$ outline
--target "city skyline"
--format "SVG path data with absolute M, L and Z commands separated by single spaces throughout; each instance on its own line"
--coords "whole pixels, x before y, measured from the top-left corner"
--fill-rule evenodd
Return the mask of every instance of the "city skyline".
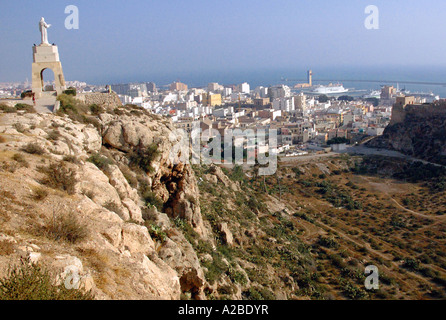
M 42 15 L 53 25 L 49 31 L 49 41 L 58 44 L 67 79 L 98 83 L 152 80 L 159 82 L 170 82 L 190 77 L 217 75 L 216 81 L 222 82 L 230 74 L 246 75 L 284 70 L 284 76 L 290 77 L 311 67 L 315 70 L 380 66 L 409 67 L 440 67 L 443 71 L 446 64 L 441 54 L 444 45 L 439 41 L 446 32 L 441 17 L 446 5 L 435 1 L 421 2 L 410 1 L 389 3 L 382 1 L 373 1 L 379 10 L 379 30 L 368 30 L 363 26 L 367 15 L 363 11 L 368 4 L 355 1 L 342 1 L 335 4 L 319 1 L 279 1 L 272 3 L 264 1 L 246 1 L 239 3 L 228 1 L 219 4 L 197 1 L 161 3 L 154 1 L 135 1 L 131 3 L 116 1 L 97 1 L 92 4 L 85 1 L 41 1 L 20 6 L 21 1 L 4 4 L 1 16 L 3 24 L 0 34 L 5 43 L 9 43 L 8 50 L 1 51 L 2 70 L 0 82 L 23 81 L 30 76 L 31 45 L 39 41 L 37 23 Z M 78 30 L 67 30 L 63 24 L 67 16 L 64 11 L 67 5 L 76 5 L 79 9 L 80 26 Z

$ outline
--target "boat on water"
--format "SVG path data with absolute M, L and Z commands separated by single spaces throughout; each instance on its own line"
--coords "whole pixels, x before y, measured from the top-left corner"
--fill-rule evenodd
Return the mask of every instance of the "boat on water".
M 323 85 L 319 85 L 315 87 L 312 91 L 312 93 L 319 94 L 338 94 L 345 93 L 349 91 L 349 89 L 343 88 L 345 87 L 341 84 L 330 84 L 325 86 Z
M 381 93 L 381 91 L 375 90 L 374 90 L 369 93 L 363 96 L 364 99 L 372 98 L 376 98 L 380 99 Z

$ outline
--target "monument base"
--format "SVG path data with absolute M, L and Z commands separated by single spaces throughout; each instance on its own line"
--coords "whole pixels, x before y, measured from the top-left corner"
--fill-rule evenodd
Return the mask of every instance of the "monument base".
M 65 89 L 66 91 L 66 86 L 61 63 L 59 59 L 58 47 L 54 45 L 41 44 L 43 45 L 35 46 L 33 48 L 32 80 L 32 91 L 37 99 L 42 97 L 43 93 L 45 92 L 44 88 L 44 84 L 43 73 L 46 69 L 50 69 L 53 71 L 55 80 L 55 90 L 57 95 L 62 94 Z

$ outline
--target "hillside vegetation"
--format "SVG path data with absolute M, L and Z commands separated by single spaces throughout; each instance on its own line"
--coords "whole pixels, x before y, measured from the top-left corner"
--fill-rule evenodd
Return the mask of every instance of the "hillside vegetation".
M 79 274 L 82 293 L 78 298 L 117 299 L 427 299 L 445 298 L 446 280 L 445 233 L 445 174 L 442 168 L 390 158 L 341 156 L 321 159 L 307 163 L 280 165 L 275 176 L 257 177 L 258 168 L 226 167 L 182 164 L 175 160 L 181 155 L 173 147 L 181 139 L 170 122 L 135 106 L 111 107 L 84 105 L 71 97 L 62 96 L 59 114 L 45 115 L 6 109 L 0 117 L 0 278 L 8 279 L 12 267 L 19 267 L 24 259 L 50 273 L 56 288 L 74 266 Z M 364 288 L 364 270 L 367 265 L 376 265 L 380 273 L 380 290 L 369 291 Z

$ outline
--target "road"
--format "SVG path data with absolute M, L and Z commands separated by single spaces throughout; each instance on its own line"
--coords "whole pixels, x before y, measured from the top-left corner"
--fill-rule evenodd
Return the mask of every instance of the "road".
M 7 100 L 7 101 L 10 106 L 14 106 L 16 104 L 20 104 L 18 103 L 34 106 L 35 110 L 39 113 L 52 113 L 54 109 L 54 107 L 58 101 L 56 100 L 56 96 L 45 96 L 47 97 L 43 97 L 36 100 L 36 104 L 34 105 L 32 100 L 30 99 L 23 100 L 21 99 L 13 99 Z
M 389 157 L 399 158 L 411 161 L 417 161 L 421 162 L 425 164 L 431 164 L 437 166 L 443 166 L 441 165 L 424 160 L 412 157 L 393 150 L 372 148 L 367 147 L 361 145 L 357 146 L 347 147 L 346 151 L 335 152 L 331 152 L 319 154 L 311 154 L 303 156 L 285 157 L 281 157 L 281 163 L 285 164 L 290 163 L 302 163 L 308 162 L 319 159 L 328 157 L 337 156 L 341 154 L 360 155 L 377 155 Z

